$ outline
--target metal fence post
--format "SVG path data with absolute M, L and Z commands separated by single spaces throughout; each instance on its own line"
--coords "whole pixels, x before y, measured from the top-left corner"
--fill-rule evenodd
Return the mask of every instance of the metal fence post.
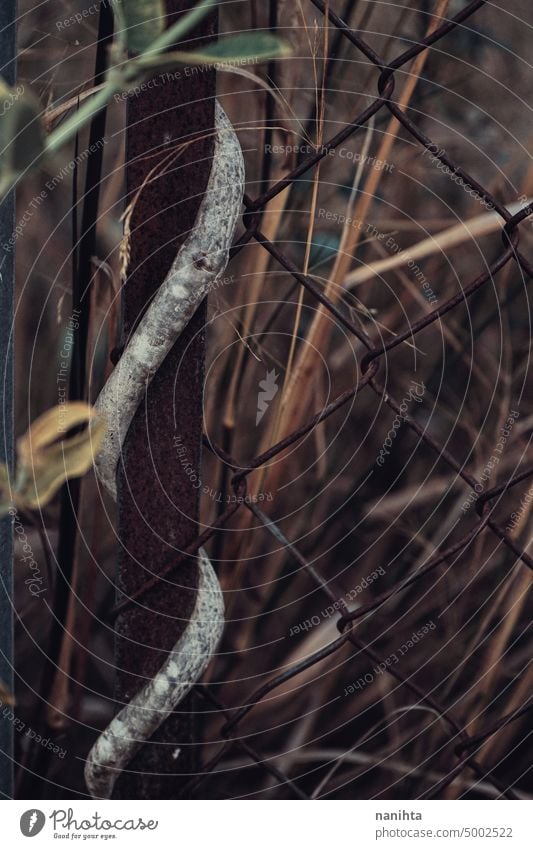
M 193 465 L 199 467 L 201 441 L 205 304 L 200 308 L 156 375 L 132 423 L 124 448 L 124 464 L 119 473 L 119 531 L 122 548 L 118 573 L 118 589 L 127 597 L 165 564 L 172 562 L 197 534 L 198 497 L 182 467 L 178 464 L 173 439 L 178 430 Z M 187 72 L 183 69 L 179 74 L 159 76 L 157 86 L 129 97 L 127 117 L 127 193 L 130 200 L 156 166 L 166 160 L 173 147 L 197 137 L 162 174 L 143 186 L 131 219 L 130 259 L 124 297 L 123 336 L 125 341 L 168 271 L 180 243 L 192 227 L 210 173 L 214 119 L 215 71 Z M 196 564 L 194 559 L 183 564 L 175 583 L 161 582 L 117 619 L 116 634 L 117 702 L 126 703 L 157 671 L 189 620 L 195 600 Z M 116 784 L 115 798 L 175 798 L 183 785 L 183 774 L 194 768 L 191 722 L 185 702 L 139 753 Z M 189 37 L 193 44 L 216 35 L 216 14 L 207 17 Z M 194 4 L 180 0 L 167 0 L 168 25 Z M 182 752 L 176 760 L 176 748 Z
M 14 249 L 6 252 L 3 248 L 0 263 L 0 361 L 2 368 L 0 387 L 0 396 L 2 415 L 0 422 L 0 461 L 13 468 L 13 434 L 14 430 L 13 413 L 14 409 L 13 376 L 14 260 Z M 11 518 L 0 520 L 0 679 L 12 693 L 14 678 L 13 671 L 13 543 Z M 1 73 L 7 83 L 14 84 L 16 71 L 16 0 L 3 0 L 0 9 L 0 51 Z M 11 798 L 13 793 L 13 735 L 12 722 L 0 717 L 0 796 Z M 15 197 L 13 192 L 0 203 L 0 245 L 6 244 L 11 237 L 14 229 Z

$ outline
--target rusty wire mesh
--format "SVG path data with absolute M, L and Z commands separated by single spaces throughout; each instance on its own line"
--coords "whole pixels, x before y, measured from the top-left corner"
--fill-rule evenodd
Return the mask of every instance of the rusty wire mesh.
M 364 626 L 371 614 L 386 610 L 386 603 L 408 588 L 412 593 L 444 563 L 456 568 L 482 535 L 494 535 L 498 545 L 506 547 L 512 560 L 504 580 L 510 580 L 518 562 L 531 569 L 533 560 L 495 515 L 503 497 L 533 475 L 533 465 L 517 468 L 501 484 L 484 488 L 467 463 L 445 442 L 432 435 L 431 423 L 421 423 L 416 416 L 405 413 L 380 380 L 380 367 L 388 354 L 436 323 L 488 284 L 507 264 L 514 264 L 525 280 L 531 277 L 533 268 L 519 248 L 520 224 L 532 213 L 533 203 L 514 214 L 432 140 L 395 101 L 395 74 L 406 64 L 475 17 L 476 12 L 486 4 L 481 0 L 474 0 L 429 35 L 400 53 L 394 61 L 385 63 L 369 44 L 322 0 L 310 0 L 343 40 L 373 64 L 378 74 L 377 91 L 371 104 L 317 150 L 304 157 L 286 176 L 269 186 L 256 198 L 245 197 L 244 230 L 233 247 L 233 258 L 255 240 L 292 279 L 329 312 L 336 326 L 353 335 L 360 351 L 358 380 L 296 430 L 243 464 L 206 436 L 205 448 L 232 471 L 233 502 L 190 544 L 182 556 L 167 566 L 135 595 L 115 608 L 115 614 L 143 596 L 159 579 L 175 577 L 183 558 L 220 536 L 237 515 L 248 511 L 257 523 L 285 550 L 292 561 L 338 610 L 338 638 L 275 675 L 247 695 L 238 706 L 223 704 L 212 684 L 200 684 L 196 688 L 199 709 L 221 720 L 221 742 L 215 754 L 207 758 L 185 789 L 186 794 L 201 796 L 215 770 L 222 769 L 229 752 L 238 752 L 285 789 L 287 797 L 309 798 L 301 783 L 264 755 L 264 739 L 258 740 L 257 733 L 242 731 L 243 722 L 265 697 L 303 672 L 326 660 L 332 662 L 346 645 L 392 676 L 407 693 L 437 716 L 442 732 L 442 746 L 450 753 L 451 763 L 446 773 L 429 784 L 422 797 L 444 797 L 449 786 L 465 771 L 492 786 L 495 795 L 516 798 L 514 790 L 498 777 L 497 766 L 479 762 L 476 756 L 481 747 L 531 710 L 529 698 L 510 713 L 477 727 L 474 735 L 466 730 L 468 723 L 456 717 L 454 708 L 437 698 L 430 687 L 421 686 L 397 664 L 389 664 L 365 636 Z M 502 244 L 480 275 L 458 287 L 456 293 L 430 312 L 405 326 L 404 331 L 387 340 L 364 331 L 343 306 L 328 299 L 311 275 L 302 274 L 286 251 L 268 239 L 261 230 L 262 212 L 277 195 L 312 169 L 341 143 L 362 133 L 373 116 L 389 114 L 398 120 L 413 142 L 426 149 L 501 217 L 500 233 L 491 240 Z M 475 493 L 476 522 L 458 540 L 428 557 L 420 568 L 400 574 L 388 587 L 352 611 L 343 599 L 343 589 L 322 575 L 298 548 L 254 499 L 246 498 L 248 477 L 291 447 L 337 411 L 358 400 L 362 393 L 374 393 L 381 402 L 381 411 L 392 410 L 419 440 Z

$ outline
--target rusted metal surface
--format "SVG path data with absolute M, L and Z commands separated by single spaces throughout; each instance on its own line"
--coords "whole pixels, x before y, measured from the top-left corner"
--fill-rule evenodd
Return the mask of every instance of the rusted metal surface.
M 200 463 L 206 308 L 203 304 L 153 380 L 131 426 L 124 448 L 124 462 L 118 476 L 120 556 L 118 582 L 121 598 L 130 596 L 164 563 L 177 559 L 198 532 L 198 494 L 177 458 L 174 439 L 178 435 L 195 469 Z M 131 223 L 130 260 L 124 294 L 124 342 L 166 276 L 180 244 L 193 225 L 210 173 L 214 122 L 215 71 L 203 71 L 174 78 L 158 77 L 158 86 L 131 96 L 127 108 L 127 160 L 126 171 L 128 199 L 132 198 L 151 172 L 153 178 L 143 189 L 135 205 Z M 194 605 L 197 582 L 196 558 L 183 559 L 173 580 L 159 584 L 118 618 L 116 626 L 117 702 L 126 703 L 158 669 L 187 624 Z M 159 730 L 150 743 L 144 746 L 117 783 L 114 798 L 173 798 L 180 794 L 184 774 L 194 767 L 192 726 L 187 701 Z M 188 37 L 196 39 L 214 37 L 217 16 L 211 15 Z M 193 4 L 168 0 L 168 25 Z M 185 141 L 192 141 L 168 167 L 169 152 Z M 158 166 L 164 171 L 159 177 Z

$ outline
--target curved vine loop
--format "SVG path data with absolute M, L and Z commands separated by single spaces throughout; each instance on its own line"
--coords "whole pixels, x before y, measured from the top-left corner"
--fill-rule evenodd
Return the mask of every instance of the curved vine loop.
M 210 177 L 192 230 L 180 249 L 167 276 L 137 327 L 113 372 L 101 392 L 95 405 L 107 424 L 102 447 L 95 461 L 96 473 L 102 484 L 116 501 L 116 475 L 124 441 L 132 419 L 153 377 L 199 305 L 224 272 L 242 202 L 244 186 L 244 165 L 242 153 L 235 131 L 218 101 L 215 106 L 215 142 Z M 154 679 L 150 680 L 130 702 L 122 708 L 96 742 L 88 756 L 85 768 L 85 780 L 90 793 L 94 798 L 110 798 L 117 778 L 138 751 L 183 699 L 207 667 L 221 637 L 224 620 L 223 596 L 215 573 L 205 551 L 199 551 L 199 581 L 194 611 L 188 625 Z

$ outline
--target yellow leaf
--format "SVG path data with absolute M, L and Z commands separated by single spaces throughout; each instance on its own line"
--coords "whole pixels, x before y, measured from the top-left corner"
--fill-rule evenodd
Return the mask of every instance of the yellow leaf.
M 10 476 L 7 468 L 4 463 L 0 463 L 0 493 L 8 493 L 10 489 Z
M 105 431 L 105 424 L 92 407 L 82 402 L 73 402 L 54 407 L 36 420 L 25 435 L 17 441 L 17 474 L 15 490 L 15 501 L 31 509 L 41 507 L 48 502 L 67 479 L 80 477 L 90 469 L 102 443 Z M 69 432 L 80 427 L 84 429 L 69 436 Z
M 0 705 L 14 705 L 15 701 L 13 695 L 9 692 L 4 684 L 0 678 Z

